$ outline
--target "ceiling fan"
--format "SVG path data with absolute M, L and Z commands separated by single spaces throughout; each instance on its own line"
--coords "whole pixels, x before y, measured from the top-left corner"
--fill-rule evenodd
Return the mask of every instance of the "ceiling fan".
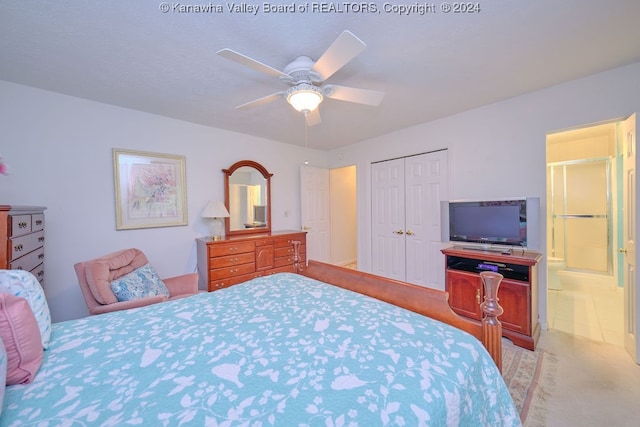
M 235 108 L 242 109 L 263 105 L 283 98 L 298 111 L 303 112 L 309 125 L 320 123 L 320 117 L 317 106 L 326 98 L 374 106 L 378 106 L 384 97 L 384 92 L 329 84 L 324 84 L 327 79 L 363 51 L 367 46 L 351 32 L 344 30 L 315 63 L 309 56 L 299 56 L 281 71 L 235 51 L 227 48 L 217 51 L 218 55 L 258 71 L 278 78 L 290 86 L 289 88 L 243 104 Z

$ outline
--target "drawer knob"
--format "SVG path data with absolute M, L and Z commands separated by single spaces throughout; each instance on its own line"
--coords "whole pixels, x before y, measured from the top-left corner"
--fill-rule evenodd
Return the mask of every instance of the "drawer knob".
M 14 251 L 18 252 L 22 251 L 23 247 L 22 243 L 14 246 Z
M 43 221 L 41 220 L 36 220 L 36 225 L 40 226 L 41 224 L 42 226 Z
M 38 238 L 38 242 L 44 242 L 45 239 L 44 236 L 42 236 Z
M 25 228 L 27 227 L 27 223 L 23 221 L 24 222 L 19 222 L 18 225 L 19 228 Z

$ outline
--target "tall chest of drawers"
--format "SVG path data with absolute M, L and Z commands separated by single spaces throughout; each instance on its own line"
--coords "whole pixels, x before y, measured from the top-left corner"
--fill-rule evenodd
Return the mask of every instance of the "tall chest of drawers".
M 0 269 L 18 269 L 31 272 L 43 286 L 45 277 L 44 266 L 45 221 L 44 216 L 45 207 L 35 206 L 22 206 L 0 205 Z
M 306 232 L 288 231 L 281 231 L 261 234 L 228 237 L 221 240 L 213 240 L 209 238 L 203 238 L 197 239 L 197 252 L 199 283 L 200 288 L 212 291 L 237 284 L 261 276 L 281 272 L 295 272 L 297 267 L 303 267 L 306 259 Z

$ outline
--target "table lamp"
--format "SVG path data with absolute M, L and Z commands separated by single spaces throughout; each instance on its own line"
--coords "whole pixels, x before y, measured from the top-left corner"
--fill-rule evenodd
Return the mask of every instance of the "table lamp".
M 210 233 L 210 237 L 214 240 L 221 240 L 222 236 L 222 219 L 230 216 L 228 211 L 223 203 L 219 201 L 209 201 L 204 210 L 202 217 L 210 219 L 209 226 Z

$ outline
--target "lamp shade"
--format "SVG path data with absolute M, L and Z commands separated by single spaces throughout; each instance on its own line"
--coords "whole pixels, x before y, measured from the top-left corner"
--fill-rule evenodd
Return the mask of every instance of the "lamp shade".
M 225 218 L 230 216 L 228 211 L 223 203 L 219 201 L 209 201 L 204 210 L 202 217 L 207 218 Z
M 296 110 L 301 112 L 305 111 L 309 112 L 315 110 L 322 101 L 323 100 L 323 96 L 319 89 L 312 85 L 306 84 L 300 84 L 290 89 L 287 95 L 287 100 L 289 104 L 293 106 Z

